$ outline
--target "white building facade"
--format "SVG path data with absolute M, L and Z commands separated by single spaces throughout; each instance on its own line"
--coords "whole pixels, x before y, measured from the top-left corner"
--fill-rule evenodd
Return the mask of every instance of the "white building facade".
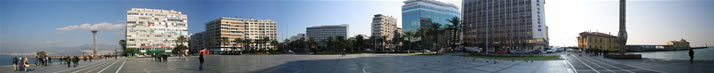
M 141 53 L 154 52 L 171 52 L 172 48 L 173 48 L 180 43 L 175 42 L 179 36 L 185 36 L 188 40 L 188 32 L 187 15 L 175 10 L 145 9 L 147 8 L 133 8 L 127 11 L 126 31 L 127 48 L 134 48 L 138 49 Z M 184 41 L 183 45 L 187 45 L 188 43 Z
M 261 39 L 268 38 L 268 40 L 277 40 L 277 23 L 269 19 L 263 20 L 259 20 L 251 18 L 250 19 L 236 18 L 226 17 L 222 17 L 222 18 L 214 20 L 206 24 L 206 31 L 202 34 L 206 35 L 203 37 L 207 39 L 212 39 L 212 41 L 206 41 L 207 46 L 209 50 L 216 53 L 228 51 L 240 51 L 245 50 L 248 48 L 257 49 L 261 48 L 266 49 L 274 49 L 274 46 L 267 44 L 246 44 L 242 43 L 232 42 L 237 40 L 235 39 L 251 40 L 255 41 Z

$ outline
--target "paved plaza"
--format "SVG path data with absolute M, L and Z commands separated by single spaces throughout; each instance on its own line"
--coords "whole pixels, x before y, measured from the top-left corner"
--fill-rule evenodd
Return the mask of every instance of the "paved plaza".
M 206 62 L 203 70 L 199 70 L 199 63 L 196 56 L 183 58 L 175 57 L 171 57 L 168 62 L 157 62 L 150 58 L 128 58 L 97 60 L 93 62 L 86 62 L 82 61 L 78 67 L 69 68 L 65 65 L 59 64 L 53 64 L 47 67 L 39 66 L 30 67 L 36 69 L 27 73 L 656 73 L 660 72 L 667 73 L 702 73 L 713 72 L 705 68 L 714 68 L 712 64 L 701 64 L 695 65 L 675 63 L 667 64 L 663 68 L 659 65 L 647 64 L 656 62 L 641 62 L 644 60 L 615 60 L 604 58 L 597 56 L 581 56 L 562 54 L 563 60 L 555 60 L 533 61 L 480 59 L 467 57 L 456 56 L 448 54 L 441 56 L 430 56 L 395 54 L 350 54 L 345 56 L 337 55 L 304 55 L 285 54 L 281 55 L 214 55 L 206 56 Z M 0 73 L 24 73 L 26 72 L 12 72 L 9 66 L 0 67 L 7 70 L 0 70 Z M 691 69 L 679 70 L 683 68 L 693 68 Z M 667 68 L 669 67 L 681 67 L 679 68 Z

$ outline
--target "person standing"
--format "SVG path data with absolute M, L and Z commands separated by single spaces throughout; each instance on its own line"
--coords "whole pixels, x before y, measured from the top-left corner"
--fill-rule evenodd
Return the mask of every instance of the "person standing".
M 37 56 L 33 57 L 36 59 L 33 60 L 35 65 L 38 66 L 39 65 L 38 62 L 38 58 L 40 57 Z
M 24 58 L 23 59 L 23 71 L 28 71 L 28 69 L 27 69 L 30 65 L 29 66 L 28 58 L 26 57 Z
M 694 53 L 693 49 L 690 48 L 689 51 L 690 63 L 693 63 Z
M 47 59 L 47 65 L 53 64 L 52 63 L 52 58 L 48 56 Z
M 199 69 L 201 72 L 203 70 L 204 58 L 204 56 L 202 52 L 200 55 L 199 53 L 199 60 L 200 64 Z
M 14 56 L 12 63 L 13 65 L 13 71 L 17 71 L 18 70 L 17 66 L 18 64 L 18 60 L 17 56 Z

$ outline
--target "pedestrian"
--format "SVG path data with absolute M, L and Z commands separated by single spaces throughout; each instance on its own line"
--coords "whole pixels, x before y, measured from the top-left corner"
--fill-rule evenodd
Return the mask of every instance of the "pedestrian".
M 17 71 L 18 70 L 17 67 L 18 63 L 18 59 L 16 55 L 15 57 L 14 55 L 12 63 L 13 65 L 13 71 Z
M 26 57 L 24 58 L 23 59 L 23 71 L 28 71 L 28 67 L 30 66 L 28 60 L 30 60 Z
M 65 58 L 63 58 L 68 67 L 71 67 L 71 61 L 70 56 L 65 56 Z
M 168 62 L 168 54 L 163 54 L 162 57 L 165 62 Z
M 689 50 L 690 63 L 693 63 L 694 53 L 693 49 L 691 47 Z
M 89 56 L 89 61 L 92 62 L 93 56 Z
M 87 61 L 87 56 L 81 56 L 83 57 L 83 61 Z
M 202 52 L 200 55 L 199 53 L 199 60 L 200 64 L 199 69 L 201 72 L 203 70 L 204 58 L 204 56 Z
M 40 57 L 36 56 L 35 55 L 35 59 L 33 60 L 35 65 L 38 66 L 39 65 L 38 62 L 38 58 Z
M 343 55 L 341 56 L 345 56 L 345 53 L 346 49 L 343 49 L 341 54 Z
M 44 62 L 44 66 L 46 66 L 52 61 L 50 61 L 48 56 L 44 56 L 44 60 L 43 58 Z
M 75 56 L 73 60 L 74 64 L 74 67 L 77 67 L 79 60 L 80 60 L 78 56 Z
M 52 58 L 51 57 L 47 57 L 48 63 L 48 65 L 51 64 L 52 60 L 51 61 Z

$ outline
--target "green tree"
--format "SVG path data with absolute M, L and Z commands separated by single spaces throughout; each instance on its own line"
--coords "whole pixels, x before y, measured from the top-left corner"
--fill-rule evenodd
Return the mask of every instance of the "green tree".
M 446 19 L 452 24 L 450 26 L 449 24 L 449 29 L 452 30 L 453 30 L 454 34 L 451 34 L 454 36 L 450 36 L 450 39 L 451 41 L 455 41 L 459 43 L 461 42 L 461 39 L 460 39 L 463 29 L 462 31 L 462 26 L 461 22 L 458 17 L 454 17 L 450 19 Z M 454 43 L 450 42 L 450 47 L 457 47 L 460 45 L 455 45 Z M 456 39 L 451 39 L 452 38 L 458 38 Z
M 270 50 L 277 50 L 281 48 L 279 48 L 280 44 L 277 40 L 270 40 L 269 44 L 270 42 L 270 46 L 271 45 L 274 47 Z
M 125 51 L 127 51 L 126 48 L 126 40 L 123 39 L 119 41 L 119 43 L 122 49 L 123 52 L 124 50 L 124 52 L 123 56 L 127 56 L 128 52 Z
M 353 43 L 355 47 L 356 47 L 358 51 L 362 51 L 363 47 L 365 47 L 365 40 L 363 35 L 357 35 L 356 34 L 355 39 L 354 43 Z
M 394 30 L 393 34 L 395 35 L 391 36 L 394 38 L 392 38 L 390 43 L 394 46 L 393 49 L 397 49 L 395 50 L 400 51 L 400 47 L 399 49 L 400 45 L 401 40 L 402 42 L 402 33 L 401 35 L 398 31 Z
M 313 39 L 315 38 L 309 38 L 307 42 L 306 42 L 308 46 L 307 45 L 306 49 L 307 52 L 311 52 L 315 51 L 315 48 L 317 48 L 317 44 L 315 40 Z
M 177 51 L 174 53 L 179 53 L 184 51 L 182 50 L 188 49 L 188 47 L 182 43 L 187 42 L 187 38 L 183 37 L 185 36 L 180 36 L 178 37 L 177 38 L 174 42 L 178 43 L 178 44 L 174 46 L 176 46 L 174 50 L 175 51 Z

